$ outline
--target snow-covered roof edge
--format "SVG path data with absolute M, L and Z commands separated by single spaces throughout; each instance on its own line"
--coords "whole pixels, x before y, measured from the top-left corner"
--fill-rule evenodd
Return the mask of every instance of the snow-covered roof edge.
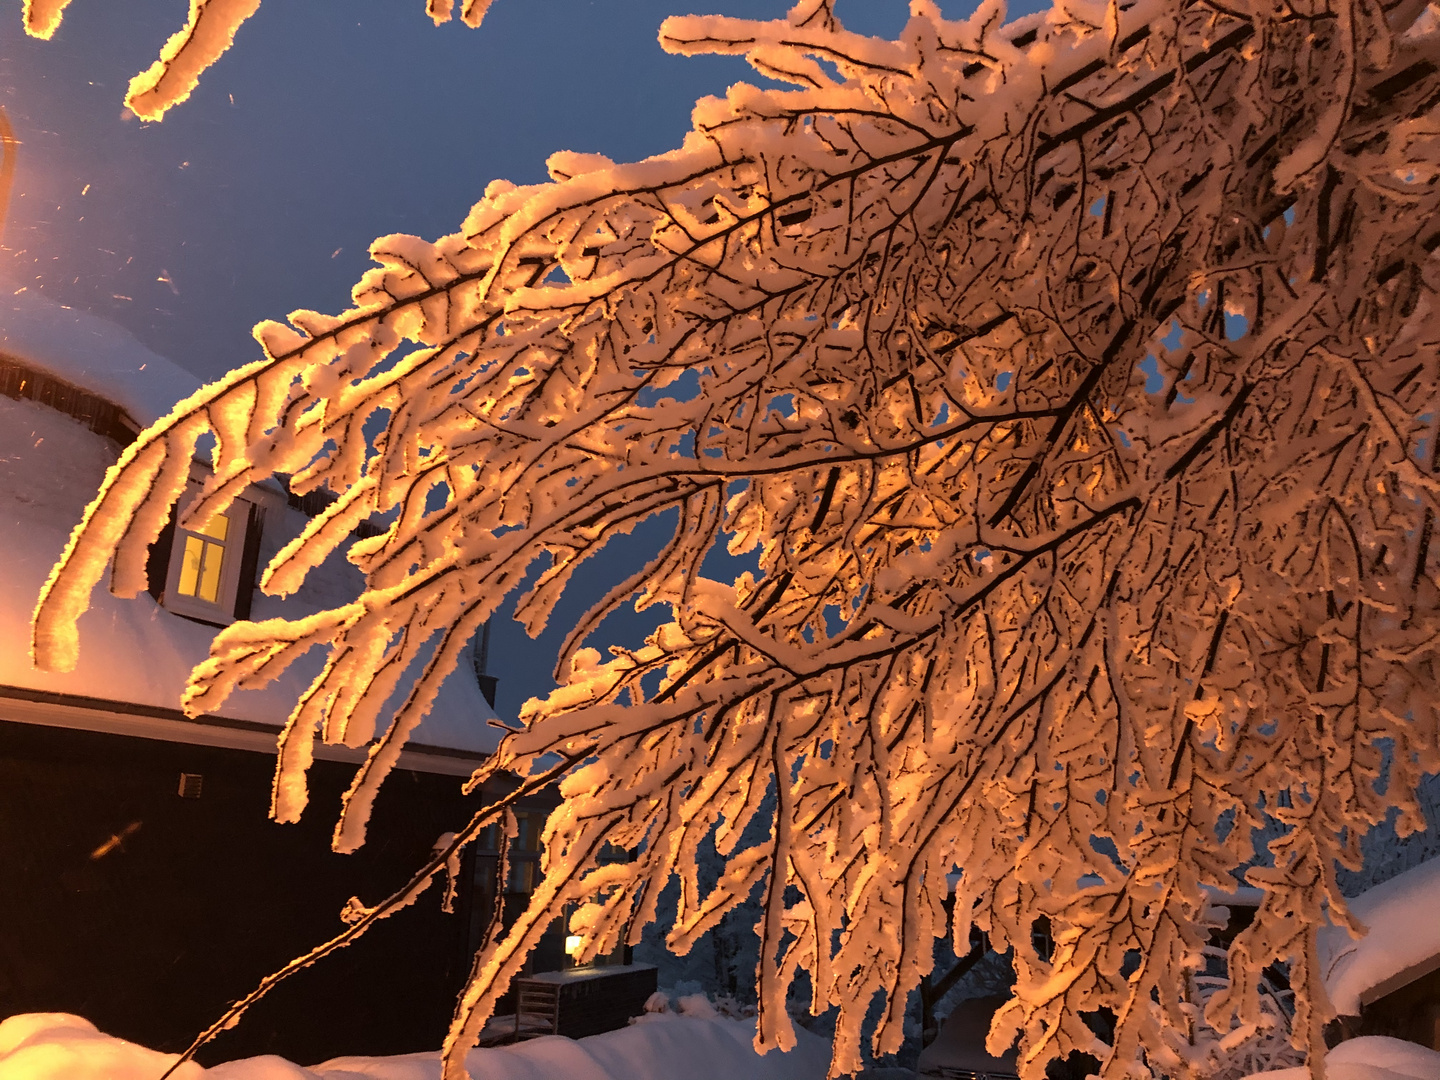
M 196 376 L 146 347 L 121 327 L 83 311 L 65 306 L 29 290 L 0 298 L 0 351 L 73 385 L 88 390 L 122 408 L 142 429 L 169 412 L 172 406 L 198 389 L 202 383 Z
M 18 723 L 126 736 L 194 746 L 210 746 L 275 755 L 278 731 L 270 725 L 214 713 L 192 718 L 170 709 L 0 685 L 0 719 Z M 459 748 L 413 739 L 399 754 L 397 769 L 469 777 L 488 755 L 484 750 Z M 315 758 L 360 765 L 367 757 L 367 750 L 316 741 Z
M 1327 927 L 1321 931 L 1319 946 L 1324 983 L 1333 1004 L 1341 1015 L 1358 1015 L 1366 1005 L 1440 967 L 1440 857 L 1418 865 L 1348 901 L 1351 912 L 1369 931 L 1364 937 L 1354 941 L 1342 927 Z

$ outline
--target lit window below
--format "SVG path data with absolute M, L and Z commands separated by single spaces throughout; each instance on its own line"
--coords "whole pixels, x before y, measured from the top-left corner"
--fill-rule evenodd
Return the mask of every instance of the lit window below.
M 181 595 L 197 597 L 210 603 L 218 603 L 229 522 L 227 517 L 218 514 L 203 528 L 184 534 L 185 546 L 177 590 Z
M 246 499 L 237 499 L 225 512 L 216 515 L 199 527 L 184 528 L 174 525 L 168 552 L 163 555 L 166 565 L 163 590 L 152 589 L 165 607 L 178 614 L 214 625 L 226 625 L 242 612 L 237 610 L 242 576 L 253 575 L 258 531 L 253 505 Z M 176 513 L 199 491 L 200 480 L 193 479 L 178 503 Z M 243 584 L 247 591 L 252 583 L 247 581 Z

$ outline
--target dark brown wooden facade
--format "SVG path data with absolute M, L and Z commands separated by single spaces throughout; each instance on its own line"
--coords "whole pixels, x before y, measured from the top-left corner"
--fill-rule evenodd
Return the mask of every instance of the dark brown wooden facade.
M 1394 988 L 1382 987 L 1373 999 L 1362 1001 L 1361 1015 L 1357 1017 L 1341 1017 L 1327 1034 L 1331 1042 L 1366 1035 L 1387 1036 L 1415 1043 L 1440 1051 L 1440 955 L 1387 983 Z M 1440 908 L 1435 916 L 1440 919 Z
M 576 968 L 536 974 L 515 980 L 517 1033 L 520 1037 L 548 1034 L 579 1038 L 625 1027 L 630 1018 L 643 1013 L 646 1000 L 657 991 L 658 973 L 654 966 L 641 964 Z
M 23 704 L 0 695 L 0 977 L 0 1015 L 48 1011 L 82 1014 L 108 1033 L 166 1051 L 178 1051 L 268 973 L 342 929 L 339 912 L 352 895 L 369 904 L 391 893 L 425 860 L 438 837 L 466 822 L 482 798 L 461 793 L 462 777 L 399 768 L 381 789 L 365 846 L 354 855 L 337 855 L 329 847 L 335 815 L 355 765 L 318 759 L 310 771 L 311 805 L 299 825 L 277 825 L 267 818 L 274 754 L 9 720 Z M 471 959 L 472 928 L 481 918 L 477 890 L 462 886 L 454 914 L 442 913 L 438 886 L 359 940 L 284 982 L 198 1055 L 202 1064 L 267 1053 L 309 1065 L 340 1054 L 378 1055 L 433 1050 L 440 1046 Z
M 0 394 L 19 400 L 33 400 L 75 418 L 92 430 L 111 439 L 119 446 L 127 446 L 139 434 L 140 426 L 124 410 L 107 399 L 68 382 L 0 351 Z

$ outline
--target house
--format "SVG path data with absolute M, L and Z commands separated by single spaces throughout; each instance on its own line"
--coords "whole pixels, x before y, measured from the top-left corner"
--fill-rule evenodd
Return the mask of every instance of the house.
M 1009 998 L 1003 995 L 989 995 L 963 1001 L 956 1005 L 940 1027 L 936 1038 L 921 1051 L 916 1067 L 919 1076 L 941 1080 L 1014 1080 L 1018 1073 L 1017 1048 L 1013 1046 L 1001 1056 L 990 1055 L 985 1044 L 994 1014 Z
M 1343 928 L 1327 927 L 1320 937 L 1319 950 L 1327 992 L 1340 1017 L 1330 1032 L 1338 1042 L 1359 1036 L 1386 1036 L 1440 1051 L 1440 857 L 1415 866 L 1349 900 L 1350 911 L 1369 931 L 1363 938 L 1353 940 Z
M 356 855 L 335 855 L 328 845 L 340 799 L 365 750 L 320 746 L 310 774 L 311 806 L 298 826 L 267 820 L 277 732 L 318 665 L 288 672 L 267 688 L 234 695 L 219 714 L 189 719 L 177 709 L 186 674 L 205 655 L 217 627 L 243 617 L 303 616 L 356 592 L 360 574 L 338 555 L 320 566 L 295 596 L 279 601 L 255 589 L 256 574 L 317 508 L 273 481 L 250 487 L 226 515 L 197 532 L 170 528 L 150 552 L 150 594 L 124 601 L 98 589 L 82 621 L 79 665 L 65 675 L 34 670 L 28 656 L 30 614 L 50 567 L 122 445 L 198 385 L 192 377 L 101 320 L 23 293 L 0 304 L 0 837 L 0 1015 L 57 1011 L 85 1015 L 107 1033 L 175 1052 L 266 975 L 342 928 L 338 914 L 352 895 L 369 904 L 392 893 L 424 861 L 441 835 L 459 827 L 497 788 L 464 796 L 460 784 L 498 743 L 492 681 L 468 669 L 453 673 L 379 796 L 366 845 Z M 537 878 L 540 828 L 555 798 L 520 805 L 521 837 L 512 845 L 511 894 L 497 899 L 494 830 L 467 851 L 453 913 L 442 912 L 438 887 L 354 944 L 286 980 L 200 1055 L 202 1062 L 266 1053 L 310 1063 L 341 1053 L 388 1054 L 432 1050 L 440 1044 L 478 940 L 496 902 L 513 919 Z M 539 972 L 566 965 L 558 923 L 530 961 Z M 197 460 L 191 478 L 200 483 L 208 466 Z

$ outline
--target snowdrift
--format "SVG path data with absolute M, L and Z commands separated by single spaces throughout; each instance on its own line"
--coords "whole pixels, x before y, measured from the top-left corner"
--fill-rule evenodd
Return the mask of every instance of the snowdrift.
M 757 1055 L 752 1047 L 754 1022 L 648 1013 L 630 1027 L 578 1040 L 551 1035 L 511 1046 L 473 1050 L 466 1065 L 474 1080 L 731 1080 L 823 1080 L 831 1052 L 827 1041 L 797 1027 L 797 1048 L 785 1054 Z M 84 1018 L 63 1014 L 23 1014 L 0 1021 L 0 1080 L 158 1080 L 176 1057 L 102 1034 Z M 172 1080 L 439 1080 L 440 1060 L 438 1052 L 381 1058 L 341 1057 L 307 1069 L 273 1056 L 256 1057 L 205 1068 L 189 1062 L 176 1071 Z
M 1380 1036 L 1364 1036 L 1340 1043 L 1325 1056 L 1325 1074 L 1328 1080 L 1440 1080 L 1440 1052 L 1406 1041 Z M 1309 1080 L 1308 1068 L 1302 1067 L 1258 1073 L 1245 1080 Z

